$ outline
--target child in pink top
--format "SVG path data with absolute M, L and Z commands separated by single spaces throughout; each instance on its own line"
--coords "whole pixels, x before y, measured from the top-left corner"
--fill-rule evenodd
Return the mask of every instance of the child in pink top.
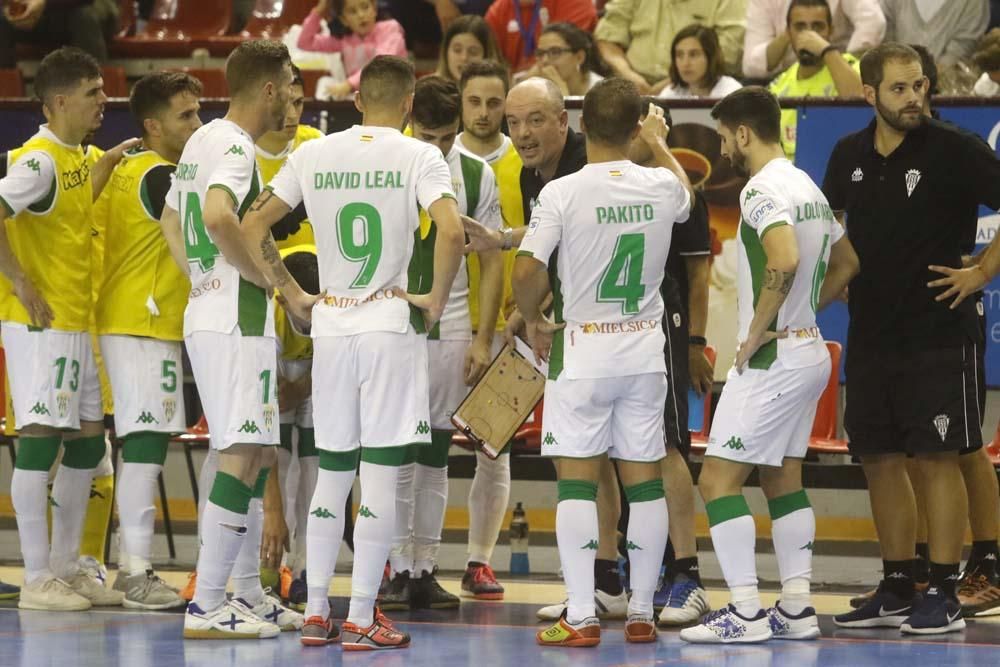
M 327 91 L 333 99 L 345 97 L 358 88 L 362 68 L 378 55 L 407 56 L 404 33 L 400 24 L 394 20 L 377 21 L 376 0 L 332 0 L 333 14 L 347 31 L 343 36 L 328 36 L 319 34 L 321 18 L 327 16 L 331 0 L 319 0 L 316 6 L 304 21 L 298 41 L 298 48 L 308 51 L 341 53 L 344 67 L 348 75 L 348 81 L 331 85 Z

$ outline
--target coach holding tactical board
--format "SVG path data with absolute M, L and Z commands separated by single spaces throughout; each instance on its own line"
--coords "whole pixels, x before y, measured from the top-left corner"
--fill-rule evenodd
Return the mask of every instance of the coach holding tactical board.
M 875 119 L 867 128 L 840 139 L 830 159 L 823 188 L 833 210 L 846 214 L 846 229 L 861 261 L 861 272 L 850 285 L 845 424 L 852 454 L 859 456 L 868 481 L 872 510 L 882 549 L 884 577 L 874 598 L 857 610 L 834 618 L 841 627 L 900 627 L 904 633 L 935 634 L 964 628 L 955 592 L 966 523 L 968 498 L 956 454 L 982 447 L 981 423 L 974 364 L 982 336 L 973 300 L 952 299 L 939 286 L 982 276 L 982 270 L 956 271 L 974 228 L 978 204 L 1000 208 L 1000 161 L 982 140 L 949 124 L 922 117 L 921 110 L 928 87 L 918 54 L 906 45 L 886 43 L 866 53 L 860 65 L 866 100 L 875 108 Z M 926 486 L 931 588 L 922 598 L 915 596 L 912 573 L 917 509 L 903 458 L 913 454 Z M 943 267 L 944 280 L 931 266 Z

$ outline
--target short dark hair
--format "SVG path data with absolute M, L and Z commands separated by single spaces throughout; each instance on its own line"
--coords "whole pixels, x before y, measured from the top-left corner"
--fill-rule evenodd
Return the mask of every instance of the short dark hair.
M 280 42 L 269 40 L 253 40 L 242 42 L 232 51 L 227 59 L 225 71 L 227 84 L 232 98 L 256 93 L 258 87 L 267 81 L 276 82 L 280 79 L 285 66 L 291 64 L 291 58 L 286 46 Z
M 200 81 L 186 72 L 170 71 L 162 71 L 147 75 L 138 80 L 133 87 L 129 99 L 129 108 L 134 119 L 141 130 L 146 119 L 155 117 L 170 107 L 170 100 L 176 95 L 183 92 L 188 92 L 197 98 L 201 96 L 203 87 Z
M 832 11 L 827 0 L 792 0 L 788 8 L 786 15 L 786 26 L 790 25 L 792 10 L 796 7 L 822 7 L 826 8 L 828 24 L 832 30 L 833 17 L 832 16 Z
M 317 254 L 305 251 L 297 251 L 284 256 L 283 262 L 288 271 L 304 291 L 311 294 L 316 294 L 320 293 L 318 263 Z
M 765 88 L 758 86 L 747 86 L 730 94 L 718 102 L 711 110 L 711 117 L 733 131 L 740 125 L 748 127 L 763 141 L 769 143 L 780 143 L 780 122 L 781 110 L 777 98 Z
M 510 78 L 509 71 L 505 65 L 500 62 L 491 60 L 483 60 L 467 64 L 463 70 L 459 83 L 459 87 L 460 93 L 464 93 L 464 90 L 469 81 L 474 78 L 497 78 L 503 83 L 505 95 L 510 90 Z
M 419 79 L 415 85 L 412 114 L 412 119 L 423 127 L 431 129 L 442 127 L 455 122 L 461 118 L 461 99 L 457 83 L 437 75 L 432 75 Z
M 380 55 L 370 61 L 361 71 L 359 90 L 362 100 L 365 104 L 380 105 L 396 104 L 414 91 L 415 78 L 414 67 L 408 60 L 396 56 Z
M 670 58 L 669 77 L 675 86 L 685 86 L 676 64 L 676 48 L 680 41 L 687 38 L 697 38 L 706 57 L 707 65 L 705 76 L 705 86 L 711 90 L 724 74 L 725 66 L 725 59 L 720 44 L 717 33 L 714 28 L 697 24 L 693 24 L 682 28 L 675 36 L 670 47 Z
M 921 62 L 920 54 L 908 45 L 896 42 L 885 42 L 865 52 L 860 62 L 860 72 L 862 83 L 878 90 L 884 78 L 885 64 L 891 61 L 908 63 L 913 62 Z
M 920 57 L 921 64 L 924 75 L 928 78 L 929 82 L 928 94 L 935 95 L 939 93 L 938 80 L 939 82 L 939 75 L 937 66 L 934 57 L 925 46 L 917 44 L 911 44 L 910 47 L 916 51 Z
M 300 68 L 293 64 L 291 66 L 292 76 L 292 80 L 291 85 L 297 85 L 301 87 L 305 88 L 304 80 L 301 72 Z
M 101 70 L 98 61 L 91 55 L 78 48 L 66 46 L 51 52 L 42 59 L 34 80 L 34 85 L 36 97 L 45 104 L 55 94 L 64 93 L 76 88 L 83 80 L 92 80 L 101 77 Z
M 650 103 L 660 108 L 663 112 L 665 121 L 668 127 L 672 127 L 673 123 L 672 116 L 669 108 L 667 107 L 665 99 L 654 96 L 643 96 L 641 102 L 641 118 L 643 118 L 647 115 Z
M 611 73 L 609 67 L 598 52 L 593 35 L 572 23 L 563 21 L 549 24 L 543 30 L 541 34 L 553 33 L 559 35 L 568 46 L 573 53 L 584 51 L 585 58 L 582 68 L 588 72 L 594 72 L 603 76 Z
M 629 142 L 641 116 L 642 100 L 634 83 L 620 77 L 611 77 L 597 83 L 584 95 L 582 115 L 586 135 L 589 140 L 610 145 L 620 145 Z

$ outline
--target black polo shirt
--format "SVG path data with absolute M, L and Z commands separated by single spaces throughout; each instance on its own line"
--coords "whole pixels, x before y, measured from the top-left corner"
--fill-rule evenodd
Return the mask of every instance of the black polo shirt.
M 577 172 L 587 164 L 585 137 L 569 127 L 563 150 L 555 173 L 552 180 Z M 520 185 L 525 225 L 531 221 L 531 212 L 545 183 L 535 169 L 523 167 L 520 173 Z
M 680 313 L 684 322 L 688 321 L 689 291 L 689 281 L 685 260 L 687 256 L 707 255 L 711 252 L 708 208 L 703 195 L 696 191 L 694 203 L 688 219 L 685 223 L 674 225 L 672 233 L 670 248 L 666 262 L 664 279 L 661 285 L 661 293 L 667 314 Z
M 848 343 L 854 355 L 885 350 L 956 346 L 983 339 L 973 299 L 966 299 L 956 310 L 949 310 L 949 301 L 934 301 L 941 289 L 928 288 L 926 283 L 941 276 L 928 270 L 930 264 L 958 267 L 976 232 L 978 205 L 1000 209 L 1000 160 L 979 137 L 949 124 L 930 119 L 909 133 L 893 153 L 883 158 L 875 149 L 875 121 L 861 131 L 843 137 L 833 149 L 822 188 L 833 210 L 846 212 L 846 231 L 860 259 L 861 273 L 850 283 Z

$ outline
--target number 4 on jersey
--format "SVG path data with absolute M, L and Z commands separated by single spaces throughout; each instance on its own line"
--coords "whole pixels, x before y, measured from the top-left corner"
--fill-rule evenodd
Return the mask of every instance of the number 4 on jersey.
M 209 237 L 205 228 L 198 193 L 188 192 L 180 212 L 182 217 L 186 254 L 189 260 L 198 262 L 203 272 L 213 268 L 215 260 L 219 253 L 218 249 Z
M 642 277 L 645 243 L 645 235 L 640 233 L 628 233 L 619 236 L 611 259 L 598 285 L 597 301 L 601 303 L 621 302 L 623 315 L 633 315 L 639 312 L 639 303 L 645 294 L 645 286 L 641 283 Z

